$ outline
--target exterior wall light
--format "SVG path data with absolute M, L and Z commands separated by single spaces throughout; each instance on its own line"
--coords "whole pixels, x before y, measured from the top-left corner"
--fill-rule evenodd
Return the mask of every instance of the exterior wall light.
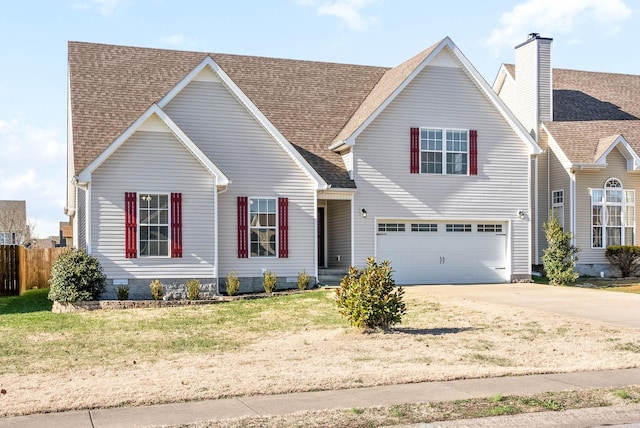
M 520 219 L 524 219 L 525 215 L 525 212 L 523 210 L 519 210 L 518 209 L 517 214 Z
M 362 208 L 361 210 L 361 214 L 362 218 L 367 218 L 367 212 L 365 208 Z

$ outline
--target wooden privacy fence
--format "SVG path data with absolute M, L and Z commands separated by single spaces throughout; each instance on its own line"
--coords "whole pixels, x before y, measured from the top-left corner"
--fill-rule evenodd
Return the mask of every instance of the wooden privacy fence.
M 52 265 L 59 255 L 67 251 L 67 248 L 49 248 L 27 249 L 21 246 L 13 245 L 4 245 L 0 247 L 0 295 L 18 295 L 29 289 L 40 288 L 47 288 L 51 272 Z

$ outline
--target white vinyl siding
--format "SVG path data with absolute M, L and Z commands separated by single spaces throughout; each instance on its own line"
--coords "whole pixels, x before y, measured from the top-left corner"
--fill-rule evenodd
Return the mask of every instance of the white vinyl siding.
M 92 254 L 97 256 L 108 278 L 210 278 L 214 276 L 214 178 L 171 133 L 138 131 L 106 160 L 92 175 L 91 195 L 92 221 Z M 125 258 L 125 217 L 124 204 L 125 192 L 139 192 L 160 193 L 181 192 L 183 217 L 183 257 L 175 259 L 165 257 L 149 257 Z
M 353 171 L 353 155 L 351 150 L 347 150 L 343 152 L 342 151 L 341 155 L 346 169 L 350 176 L 351 177 L 352 177 Z
M 231 183 L 226 191 L 219 196 L 219 274 L 222 278 L 235 269 L 239 277 L 261 277 L 263 268 L 268 268 L 282 277 L 294 277 L 303 269 L 310 273 L 316 270 L 315 223 L 315 190 L 312 181 L 273 138 L 250 114 L 225 87 L 222 83 L 211 81 L 192 81 L 164 109 L 173 120 L 230 179 Z M 237 196 L 252 197 L 289 197 L 289 258 L 237 258 Z
M 86 211 L 86 192 L 82 189 L 77 187 L 77 208 L 76 212 L 77 222 L 77 243 L 78 249 L 86 249 L 87 240 L 86 223 L 87 216 Z
M 614 177 L 618 178 L 622 184 L 624 189 L 640 189 L 640 177 L 635 173 L 628 173 L 627 168 L 627 161 L 618 149 L 613 149 L 606 159 L 607 168 L 599 170 L 583 170 L 576 174 L 576 245 L 580 250 L 578 264 L 587 264 L 608 263 L 604 248 L 591 248 L 592 233 L 591 200 L 589 189 L 601 189 L 609 178 Z M 635 209 L 635 219 L 639 218 L 638 205 L 636 202 Z
M 348 268 L 351 264 L 351 201 L 345 200 L 328 200 L 326 211 L 328 240 L 328 268 Z M 337 256 L 340 256 L 340 261 L 337 260 Z
M 530 274 L 529 231 L 530 224 L 528 214 L 523 221 L 517 218 L 517 210 L 529 211 L 529 156 L 526 145 L 515 133 L 491 103 L 460 68 L 427 66 L 368 127 L 358 138 L 354 147 L 355 178 L 358 189 L 355 206 L 367 208 L 368 218 L 355 217 L 355 264 L 362 265 L 374 246 L 376 218 L 395 218 L 423 220 L 472 219 L 512 220 L 512 228 L 509 232 L 510 263 L 513 274 Z M 446 128 L 476 129 L 478 133 L 478 176 L 453 176 L 409 173 L 409 128 L 424 122 L 425 118 Z

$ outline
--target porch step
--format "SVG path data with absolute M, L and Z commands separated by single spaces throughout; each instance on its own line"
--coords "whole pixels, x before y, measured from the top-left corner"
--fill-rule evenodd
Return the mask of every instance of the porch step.
M 324 286 L 336 287 L 340 285 L 340 283 L 344 277 L 348 272 L 344 269 L 318 269 L 318 283 Z

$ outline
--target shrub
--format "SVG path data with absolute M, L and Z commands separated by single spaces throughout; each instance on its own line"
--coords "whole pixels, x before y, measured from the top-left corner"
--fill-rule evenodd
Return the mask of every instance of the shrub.
M 263 286 L 266 293 L 271 293 L 275 290 L 276 286 L 277 278 L 277 274 L 274 272 L 269 271 L 271 270 L 266 270 L 263 275 Z
M 384 261 L 380 264 L 376 263 L 374 258 L 369 257 L 365 268 L 359 271 L 356 267 L 352 266 L 336 291 L 337 302 L 341 315 L 347 318 L 352 326 L 367 330 L 381 328 L 385 329 L 401 322 L 401 318 L 407 312 L 403 301 L 404 289 L 400 287 L 395 287 L 395 283 L 392 277 L 392 269 L 389 261 Z
M 577 279 L 579 274 L 574 271 L 575 264 L 578 259 L 577 254 L 579 249 L 571 244 L 571 233 L 565 233 L 557 220 L 552 217 L 544 226 L 548 247 L 544 252 L 542 259 L 544 268 L 551 285 L 564 285 Z
M 128 300 L 129 296 L 129 287 L 125 285 L 119 285 L 117 289 L 117 299 L 122 301 L 123 300 Z
M 308 286 L 310 278 L 310 277 L 304 270 L 298 274 L 297 284 L 299 289 L 301 290 L 305 290 Z
M 640 265 L 640 246 L 611 246 L 606 248 L 605 255 L 612 265 L 619 269 L 622 277 L 628 277 L 635 273 Z
M 192 279 L 186 282 L 187 298 L 190 300 L 199 300 L 200 298 L 200 286 L 201 284 L 199 280 L 195 279 Z
M 154 300 L 160 300 L 163 298 L 164 292 L 164 287 L 163 285 L 159 280 L 158 278 L 150 283 L 150 289 L 152 296 Z
M 240 286 L 240 281 L 237 275 L 237 272 L 234 270 L 227 275 L 227 280 L 226 289 L 227 295 L 232 296 L 237 294 L 239 290 Z
M 72 249 L 59 256 L 53 264 L 51 275 L 49 282 L 50 290 L 48 296 L 51 301 L 70 302 L 93 300 L 97 300 L 105 288 L 106 277 L 98 260 L 88 254 L 83 250 Z

